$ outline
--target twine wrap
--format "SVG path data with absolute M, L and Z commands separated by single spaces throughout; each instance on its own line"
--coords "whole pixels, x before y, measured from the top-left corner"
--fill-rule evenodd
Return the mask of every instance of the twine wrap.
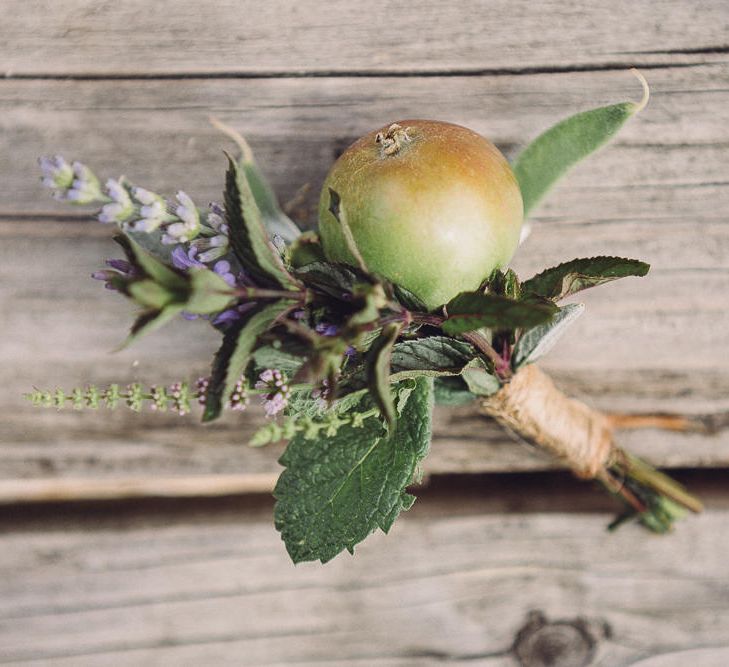
M 605 415 L 576 400 L 568 398 L 558 390 L 550 378 L 535 365 L 528 365 L 517 372 L 508 384 L 482 402 L 482 410 L 502 424 L 554 455 L 568 465 L 578 477 L 589 479 L 598 475 L 609 463 L 614 451 L 611 424 Z

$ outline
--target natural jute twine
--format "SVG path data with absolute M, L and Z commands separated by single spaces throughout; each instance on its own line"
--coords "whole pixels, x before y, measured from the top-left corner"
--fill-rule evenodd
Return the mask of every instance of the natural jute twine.
M 528 365 L 517 372 L 499 391 L 482 402 L 482 410 L 500 423 L 553 454 L 571 468 L 577 476 L 584 478 L 595 478 L 609 463 L 614 451 L 611 424 L 605 415 L 576 400 L 569 398 L 558 390 L 550 378 L 535 365 Z

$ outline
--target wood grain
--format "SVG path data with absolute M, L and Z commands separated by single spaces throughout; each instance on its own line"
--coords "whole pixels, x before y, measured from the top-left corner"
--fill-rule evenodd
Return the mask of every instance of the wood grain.
M 121 479 L 129 481 L 181 476 L 242 474 L 275 476 L 280 445 L 257 451 L 244 445 L 264 418 L 255 409 L 244 416 L 230 415 L 212 427 L 201 427 L 195 419 L 152 414 L 138 415 L 122 409 L 112 414 L 34 409 L 21 398 L 30 387 L 135 381 L 168 382 L 204 374 L 219 338 L 205 323 L 181 321 L 125 352 L 110 354 L 131 320 L 131 306 L 86 277 L 113 248 L 107 229 L 95 223 L 27 221 L 0 223 L 0 309 L 5 313 L 0 344 L 0 367 L 4 379 L 0 397 L 6 408 L 0 441 L 0 478 Z M 727 360 L 714 352 L 724 344 L 728 322 L 724 299 L 726 254 L 718 252 L 729 243 L 725 226 L 705 223 L 661 222 L 581 224 L 553 221 L 538 227 L 524 249 L 523 265 L 536 267 L 563 259 L 563 236 L 580 228 L 580 254 L 599 252 L 637 255 L 652 261 L 655 270 L 648 278 L 607 286 L 584 295 L 589 310 L 546 361 L 564 390 L 605 409 L 634 411 L 669 410 L 695 414 L 729 410 Z M 425 471 L 429 473 L 540 469 L 554 465 L 548 459 L 517 443 L 470 408 L 438 411 L 433 448 Z M 729 432 L 708 436 L 643 431 L 621 435 L 620 442 L 663 466 L 715 466 L 729 463 Z M 712 231 L 703 242 L 715 252 L 716 269 L 696 271 L 693 244 L 701 226 Z M 652 240 L 661 226 L 664 241 Z
M 246 513 L 244 505 L 210 514 L 186 511 L 167 516 L 148 513 L 66 517 L 64 525 L 33 521 L 4 531 L 0 541 L 0 662 L 9 665 L 150 665 L 155 664 L 405 666 L 447 664 L 514 667 L 512 645 L 530 610 L 539 609 L 551 619 L 583 619 L 600 633 L 593 664 L 614 667 L 621 665 L 681 665 L 690 656 L 702 667 L 721 664 L 729 657 L 725 549 L 729 512 L 717 508 L 685 524 L 671 537 L 650 536 L 636 527 L 625 527 L 613 535 L 605 532 L 605 514 L 490 514 L 484 499 L 465 499 L 452 492 L 446 505 L 426 496 L 395 525 L 389 536 L 374 535 L 358 548 L 356 557 L 341 556 L 328 565 L 291 565 L 263 507 Z M 647 659 L 660 653 L 662 662 Z
M 692 63 L 724 59 L 726 52 L 726 8 L 723 0 L 705 0 L 700 3 L 665 0 L 658 5 L 648 0 L 565 2 L 493 1 L 485 4 L 476 0 L 448 3 L 426 0 L 413 5 L 387 0 L 366 3 L 303 1 L 292 3 L 227 0 L 201 5 L 191 0 L 165 0 L 151 5 L 143 0 L 99 3 L 93 0 L 35 1 L 31 11 L 23 0 L 4 0 L 0 39 L 0 74 L 7 76 L 131 75 L 135 76 L 197 74 L 223 75 L 302 74 L 338 72 L 404 72 L 416 73 L 485 70 L 523 71 L 532 68 L 585 68 L 635 64 Z
M 180 187 L 202 202 L 220 198 L 225 163 L 221 150 L 232 146 L 207 121 L 212 114 L 247 135 L 259 160 L 285 202 L 305 183 L 313 185 L 310 206 L 333 159 L 357 136 L 396 119 L 419 117 L 438 118 L 464 124 L 491 138 L 510 155 L 550 125 L 575 112 L 597 105 L 641 97 L 639 84 L 627 71 L 518 76 L 282 79 L 241 80 L 105 81 L 0 81 L 0 175 L 5 185 L 0 191 L 0 214 L 82 215 L 80 209 L 62 209 L 38 183 L 37 156 L 56 152 L 88 162 L 103 179 L 125 173 L 132 181 L 171 195 Z M 720 221 L 728 202 L 726 146 L 729 140 L 729 65 L 719 64 L 699 67 L 662 69 L 647 72 L 654 94 L 648 109 L 626 126 L 616 144 L 575 171 L 537 213 L 539 219 L 566 218 L 574 220 L 638 220 L 648 217 L 670 217 L 688 222 L 705 215 Z

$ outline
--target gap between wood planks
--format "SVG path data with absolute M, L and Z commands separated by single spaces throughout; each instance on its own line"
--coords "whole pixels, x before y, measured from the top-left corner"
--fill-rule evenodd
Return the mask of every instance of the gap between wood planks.
M 68 497 L 65 501 L 54 498 L 0 505 L 0 532 L 58 525 L 92 524 L 101 528 L 105 523 L 137 525 L 143 524 L 162 525 L 175 520 L 208 523 L 212 520 L 259 520 L 272 514 L 274 499 L 270 493 L 274 479 L 266 487 L 261 479 L 258 487 L 249 483 L 247 489 L 236 488 L 227 475 L 226 485 L 219 485 L 217 493 L 209 493 L 218 476 L 201 477 L 197 479 L 198 488 L 187 479 L 180 479 L 180 490 L 188 483 L 187 493 L 134 495 L 114 494 Z M 622 506 L 595 483 L 580 481 L 567 471 L 531 473 L 452 474 L 434 476 L 411 488 L 419 500 L 407 515 L 416 518 L 459 516 L 481 514 L 578 513 L 605 513 L 606 525 L 611 515 L 623 510 Z M 709 510 L 729 510 L 729 469 L 683 469 L 671 471 L 672 476 L 701 497 Z M 92 483 L 113 488 L 120 480 Z M 19 480 L 12 483 L 19 486 L 23 481 Z M 163 487 L 166 480 L 157 480 Z
M 58 80 L 62 81 L 149 80 L 239 79 L 339 78 L 384 78 L 441 77 L 526 76 L 546 74 L 561 74 L 590 72 L 623 71 L 633 68 L 648 70 L 698 67 L 712 64 L 716 61 L 703 61 L 660 63 L 642 63 L 636 60 L 617 60 L 598 64 L 551 66 L 483 68 L 405 69 L 318 70 L 292 71 L 220 71 L 136 73 L 126 72 L 92 73 L 87 72 L 55 73 L 20 73 L 6 72 L 0 77 L 9 80 Z M 666 51 L 654 52 L 669 55 L 712 55 L 729 53 L 729 47 L 710 47 L 705 49 Z

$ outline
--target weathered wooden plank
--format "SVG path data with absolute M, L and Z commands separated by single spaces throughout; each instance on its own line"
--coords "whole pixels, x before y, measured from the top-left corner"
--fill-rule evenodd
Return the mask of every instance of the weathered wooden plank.
M 645 257 L 655 268 L 647 279 L 607 287 L 585 296 L 589 311 L 546 362 L 566 389 L 606 409 L 700 413 L 728 409 L 727 359 L 715 352 L 726 347 L 729 238 L 722 212 L 729 196 L 726 183 L 727 67 L 653 70 L 654 96 L 650 107 L 626 128 L 622 141 L 576 171 L 542 210 L 534 233 L 515 260 L 523 275 L 576 255 L 610 253 Z M 35 155 L 58 148 L 83 157 L 113 176 L 123 169 L 137 181 L 168 192 L 183 186 L 204 201 L 219 190 L 218 148 L 224 144 L 204 119 L 211 112 L 245 131 L 285 197 L 306 180 L 316 180 L 351 137 L 387 118 L 414 115 L 443 116 L 479 128 L 509 150 L 572 110 L 634 94 L 635 83 L 624 73 L 607 73 L 472 78 L 388 79 L 388 87 L 375 78 L 247 81 L 87 82 L 0 82 L 0 174 L 5 185 L 0 194 L 0 211 L 68 212 L 52 202 L 36 182 Z M 261 417 L 230 418 L 207 430 L 167 416 L 42 414 L 23 404 L 19 395 L 33 385 L 142 380 L 166 382 L 204 372 L 217 338 L 200 323 L 181 323 L 124 354 L 108 355 L 129 323 L 130 309 L 85 278 L 113 248 L 102 225 L 8 219 L 0 225 L 0 306 L 4 314 L 0 361 L 4 381 L 0 394 L 9 408 L 3 424 L 1 478 L 181 476 L 230 473 L 275 474 L 276 450 L 252 451 L 242 445 Z M 440 416 L 428 472 L 530 469 L 550 465 L 465 411 Z M 726 465 L 729 448 L 726 433 L 711 437 L 642 432 L 623 436 L 622 442 L 664 465 Z
M 474 664 L 505 667 L 517 664 L 510 649 L 530 610 L 541 610 L 552 620 L 584 619 L 597 641 L 595 665 L 677 665 L 689 655 L 710 666 L 729 656 L 729 591 L 725 559 L 729 512 L 718 508 L 687 522 L 672 536 L 656 537 L 630 526 L 610 535 L 605 530 L 606 514 L 482 514 L 488 505 L 484 498 L 458 498 L 455 492 L 446 506 L 425 496 L 395 526 L 389 536 L 374 535 L 358 548 L 355 558 L 343 556 L 324 567 L 317 564 L 291 565 L 270 523 L 267 507 L 246 514 L 245 505 L 211 514 L 182 511 L 170 517 L 144 511 L 130 517 L 101 515 L 81 521 L 65 518 L 64 527 L 32 522 L 5 529 L 0 540 L 0 641 L 3 665 L 97 665 L 184 664 L 257 665 L 397 665 Z
M 397 118 L 430 117 L 462 123 L 490 137 L 510 154 L 551 124 L 572 113 L 599 104 L 639 97 L 639 86 L 625 71 L 493 77 L 268 79 L 258 80 L 107 81 L 0 81 L 0 214 L 27 213 L 51 214 L 63 211 L 38 184 L 37 156 L 57 152 L 85 160 L 105 178 L 124 172 L 134 181 L 170 194 L 182 187 L 201 201 L 219 197 L 224 166 L 221 150 L 229 144 L 206 120 L 212 113 L 248 136 L 261 163 L 285 201 L 307 182 L 313 185 L 310 205 L 333 158 L 358 135 Z M 578 169 L 539 212 L 540 217 L 641 219 L 659 214 L 689 220 L 704 215 L 719 217 L 728 200 L 726 146 L 729 142 L 729 66 L 682 67 L 647 72 L 654 90 L 651 105 L 621 133 L 619 143 Z
M 0 75 L 132 74 L 136 75 L 196 73 L 222 74 L 301 73 L 362 71 L 373 72 L 418 72 L 603 66 L 618 63 L 706 62 L 725 58 L 726 9 L 722 0 L 707 0 L 698 4 L 673 0 L 661 2 L 618 0 L 608 5 L 599 1 L 544 3 L 465 0 L 456 4 L 424 0 L 415 7 L 389 0 L 380 0 L 364 4 L 351 1 L 323 4 L 318 0 L 303 0 L 295 5 L 288 3 L 227 0 L 206 5 L 203 14 L 197 2 L 167 0 L 150 5 L 142 0 L 100 4 L 91 0 L 71 0 L 60 4 L 46 0 L 34 2 L 31 9 L 21 0 L 4 0 L 0 32 Z
M 106 414 L 42 411 L 29 407 L 20 396 L 31 387 L 132 381 L 167 382 L 203 374 L 217 343 L 217 335 L 201 322 L 179 322 L 127 351 L 112 355 L 107 352 L 118 343 L 131 318 L 130 306 L 86 277 L 114 247 L 107 237 L 109 230 L 95 223 L 25 222 L 0 224 L 0 308 L 4 314 L 0 353 L 3 382 L 0 395 L 7 408 L 3 420 L 0 453 L 0 478 L 146 478 L 217 474 L 275 475 L 280 447 L 252 451 L 244 444 L 262 420 L 260 412 L 228 416 L 218 425 L 202 428 L 191 418 L 132 414 L 124 409 Z M 603 408 L 632 411 L 671 410 L 694 414 L 729 409 L 728 360 L 715 352 L 724 348 L 729 321 L 725 306 L 727 226 L 705 221 L 692 224 L 667 220 L 648 220 L 637 223 L 603 222 L 592 225 L 550 221 L 537 227 L 519 263 L 530 270 L 565 259 L 564 237 L 569 234 L 576 241 L 569 254 L 613 253 L 643 256 L 654 264 L 654 273 L 647 278 L 609 286 L 585 294 L 588 312 L 546 361 L 565 389 Z M 434 446 L 425 471 L 430 473 L 545 468 L 552 462 L 515 443 L 493 425 L 486 426 L 471 408 L 439 412 Z M 621 435 L 621 442 L 662 465 L 729 465 L 729 434 L 725 431 L 714 436 L 669 434 L 647 431 Z

